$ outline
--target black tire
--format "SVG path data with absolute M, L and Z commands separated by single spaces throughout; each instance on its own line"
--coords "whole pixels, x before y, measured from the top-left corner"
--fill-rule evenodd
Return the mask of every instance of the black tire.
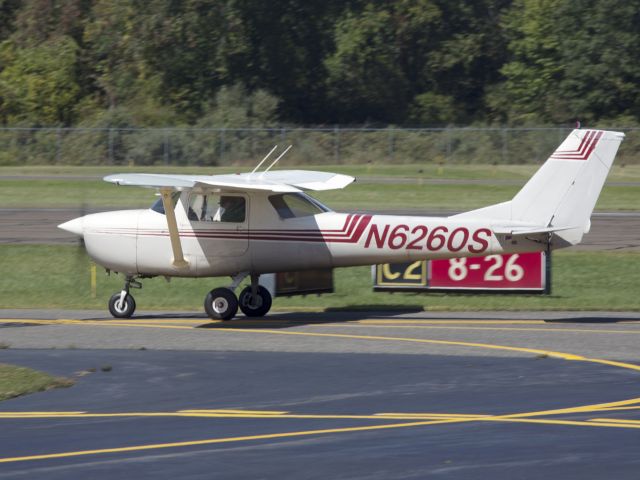
M 110 299 L 108 305 L 109 310 L 112 316 L 116 318 L 130 318 L 133 314 L 136 308 L 136 304 L 134 298 L 130 294 L 126 294 L 124 301 L 124 305 L 119 305 L 120 301 L 121 293 L 115 293 Z
M 209 292 L 205 298 L 204 309 L 210 318 L 220 320 L 229 320 L 236 315 L 238 308 L 238 301 L 233 291 L 227 288 L 216 288 Z
M 242 290 L 239 296 L 239 307 L 244 314 L 249 317 L 262 317 L 268 313 L 272 305 L 272 297 L 268 290 L 262 286 L 258 286 L 258 290 L 257 293 L 258 297 L 256 306 L 252 306 L 251 301 L 251 287 L 249 286 Z

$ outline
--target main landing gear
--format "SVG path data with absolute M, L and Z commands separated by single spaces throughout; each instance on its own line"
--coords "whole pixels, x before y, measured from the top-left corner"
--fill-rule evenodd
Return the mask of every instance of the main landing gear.
M 205 298 L 204 307 L 206 312 L 212 319 L 225 320 L 229 320 L 236 315 L 238 308 L 248 317 L 260 317 L 266 315 L 270 309 L 272 304 L 272 297 L 267 289 L 259 285 L 259 275 L 251 274 L 251 286 L 247 286 L 237 298 L 234 292 L 237 287 L 248 274 L 243 273 L 234 276 L 232 285 L 228 287 L 217 288 L 210 291 Z
M 243 289 L 237 298 L 234 292 L 238 286 L 249 274 L 245 272 L 232 277 L 233 281 L 229 287 L 217 288 L 210 291 L 207 295 L 204 302 L 204 308 L 206 312 L 212 319 L 229 320 L 235 316 L 239 308 L 248 317 L 262 317 L 268 313 L 272 305 L 272 297 L 268 290 L 259 284 L 259 275 L 251 274 L 251 285 Z M 142 285 L 133 275 L 127 275 L 122 290 L 111 297 L 108 304 L 109 312 L 116 318 L 130 318 L 136 310 L 136 303 L 133 297 L 129 292 L 131 288 L 142 289 Z
M 122 291 L 113 295 L 110 299 L 108 304 L 109 310 L 113 317 L 120 318 L 130 318 L 133 314 L 136 308 L 136 304 L 133 296 L 129 294 L 130 287 L 139 289 L 143 287 L 140 282 L 136 281 L 133 276 L 126 276 L 125 284 Z

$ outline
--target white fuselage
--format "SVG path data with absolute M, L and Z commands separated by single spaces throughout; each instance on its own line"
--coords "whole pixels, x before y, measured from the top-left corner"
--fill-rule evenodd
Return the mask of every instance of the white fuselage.
M 283 219 L 269 200 L 270 192 L 231 193 L 245 198 L 246 215 L 243 221 L 234 223 L 193 220 L 189 218 L 189 192 L 183 192 L 176 204 L 175 215 L 186 266 L 174 267 L 166 215 L 150 209 L 118 211 L 93 214 L 74 220 L 76 230 L 83 235 L 88 253 L 99 264 L 111 270 L 132 275 L 199 277 L 225 276 L 245 272 L 259 274 L 285 271 L 365 265 L 421 259 L 487 255 L 492 253 L 535 251 L 546 248 L 541 243 L 520 238 L 516 240 L 504 235 L 495 235 L 488 221 L 432 217 L 335 213 L 331 211 Z

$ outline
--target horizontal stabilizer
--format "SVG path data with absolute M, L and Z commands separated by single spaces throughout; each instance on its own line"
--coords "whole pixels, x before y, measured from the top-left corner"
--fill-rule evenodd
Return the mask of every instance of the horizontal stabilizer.
M 537 227 L 515 226 L 493 226 L 492 229 L 495 234 L 500 235 L 522 236 L 555 233 L 567 230 L 570 230 L 581 227 Z

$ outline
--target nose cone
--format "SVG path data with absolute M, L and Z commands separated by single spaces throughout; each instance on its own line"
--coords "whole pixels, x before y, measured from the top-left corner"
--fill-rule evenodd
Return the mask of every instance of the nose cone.
M 58 224 L 58 228 L 80 236 L 83 236 L 84 231 L 83 220 L 84 217 L 80 217 L 75 219 L 74 219 L 59 225 Z

